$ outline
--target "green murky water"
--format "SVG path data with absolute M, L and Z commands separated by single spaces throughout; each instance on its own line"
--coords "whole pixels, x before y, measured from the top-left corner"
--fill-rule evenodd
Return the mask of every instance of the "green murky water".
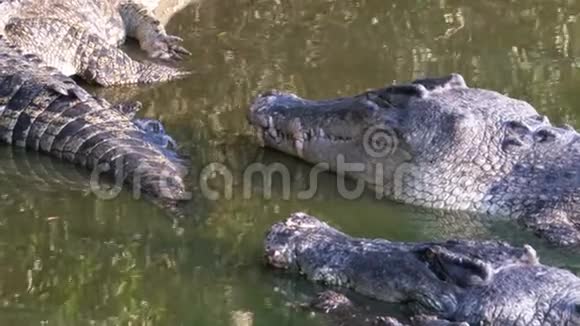
M 262 267 L 260 242 L 267 227 L 294 211 L 306 210 L 353 234 L 403 240 L 441 239 L 451 237 L 499 238 L 516 242 L 531 242 L 543 252 L 543 260 L 577 269 L 577 260 L 544 247 L 541 243 L 508 223 L 486 223 L 459 215 L 431 214 L 377 199 L 371 192 L 354 201 L 339 197 L 334 175 L 320 175 L 315 198 L 303 201 L 296 196 L 305 186 L 310 167 L 283 155 L 258 148 L 244 117 L 249 102 L 260 91 L 278 87 L 315 98 L 350 95 L 369 88 L 423 76 L 461 72 L 471 85 L 499 90 L 530 101 L 553 120 L 580 126 L 580 73 L 580 3 L 571 0 L 535 1 L 448 1 L 393 0 L 323 1 L 300 0 L 252 1 L 208 0 L 188 6 L 170 20 L 168 30 L 183 37 L 193 54 L 186 64 L 197 73 L 187 80 L 146 88 L 130 88 L 102 91 L 107 98 L 136 98 L 144 103 L 143 115 L 161 119 L 193 161 L 191 185 L 198 196 L 187 209 L 188 222 L 176 229 L 165 212 L 146 201 L 133 199 L 127 190 L 112 200 L 98 200 L 88 190 L 87 174 L 50 159 L 0 148 L 0 325 L 323 325 L 321 320 L 287 306 L 288 301 L 299 300 L 316 289 L 302 280 L 285 277 Z M 256 161 L 264 164 L 283 163 L 290 176 L 288 183 L 275 179 L 272 185 L 242 182 L 245 168 Z M 210 175 L 211 166 L 225 168 L 232 174 L 232 183 L 216 176 L 207 182 L 214 200 L 201 196 L 199 175 Z

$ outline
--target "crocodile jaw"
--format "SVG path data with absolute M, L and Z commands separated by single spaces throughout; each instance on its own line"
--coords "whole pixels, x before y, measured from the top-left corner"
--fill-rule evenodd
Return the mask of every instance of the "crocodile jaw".
M 385 129 L 387 125 L 392 123 L 389 118 L 387 109 L 368 99 L 365 94 L 355 97 L 316 101 L 303 99 L 294 94 L 275 91 L 271 91 L 258 96 L 251 107 L 248 117 L 249 121 L 257 130 L 265 145 L 316 164 L 323 162 L 329 163 L 336 162 L 339 155 L 349 158 L 349 162 L 362 163 L 372 160 L 375 153 L 369 150 L 366 141 L 370 141 L 369 132 L 378 129 Z M 400 141 L 393 127 L 389 132 L 391 145 L 396 144 Z M 395 148 L 388 148 L 382 158 L 393 154 Z
M 380 193 L 392 194 L 397 168 L 412 158 L 398 131 L 397 109 L 390 108 L 373 99 L 373 92 L 364 93 L 358 96 L 327 100 L 307 100 L 290 93 L 271 91 L 258 96 L 249 110 L 248 119 L 257 131 L 264 145 L 304 160 L 315 165 L 316 169 L 333 171 L 340 175 L 363 181 L 368 187 Z

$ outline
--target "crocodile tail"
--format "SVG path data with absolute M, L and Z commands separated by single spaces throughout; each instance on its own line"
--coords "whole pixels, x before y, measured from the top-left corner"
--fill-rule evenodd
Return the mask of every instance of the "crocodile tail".
M 159 82 L 165 82 L 173 80 L 183 79 L 192 74 L 192 72 L 188 71 L 180 70 L 172 67 L 160 65 L 152 62 L 141 63 L 133 60 L 134 64 L 136 65 L 135 69 L 136 73 L 134 74 L 135 78 L 135 83 L 140 84 L 149 84 Z
M 5 32 L 8 38 L 20 48 L 29 52 L 36 52 L 35 49 L 42 48 L 46 50 L 41 53 L 36 53 L 46 64 L 57 68 L 68 75 L 78 75 L 88 81 L 104 86 L 151 83 L 167 81 L 184 78 L 191 73 L 172 67 L 158 64 L 151 62 L 140 62 L 131 58 L 120 49 L 108 43 L 97 35 L 74 27 L 65 22 L 50 18 L 11 18 L 5 28 Z
M 179 200 L 188 199 L 184 181 L 187 167 L 177 154 L 155 142 L 155 137 L 135 124 L 129 117 L 118 110 L 114 110 L 106 101 L 100 100 L 89 95 L 69 78 L 53 70 L 42 66 L 38 59 L 24 54 L 0 36 L 0 140 L 6 143 L 46 153 L 58 158 L 89 168 L 92 172 L 90 181 L 96 181 L 96 190 L 100 190 L 99 181 L 102 175 L 114 180 L 119 184 L 130 184 L 137 193 L 160 198 Z

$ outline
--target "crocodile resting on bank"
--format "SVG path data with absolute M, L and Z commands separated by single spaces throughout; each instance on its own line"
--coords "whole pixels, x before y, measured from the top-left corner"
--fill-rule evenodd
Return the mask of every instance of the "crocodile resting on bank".
M 45 153 L 90 169 L 98 176 L 107 174 L 121 183 L 131 184 L 136 192 L 162 200 L 170 205 L 180 200 L 189 199 L 185 187 L 183 179 L 186 173 L 186 164 L 170 147 L 173 142 L 165 134 L 161 125 L 157 121 L 133 119 L 133 113 L 138 107 L 134 105 L 119 105 L 113 106 L 104 100 L 90 95 L 70 78 L 62 74 L 55 68 L 47 66 L 37 57 L 25 54 L 17 47 L 9 43 L 0 34 L 0 141 L 15 146 Z
M 404 304 L 412 314 L 433 316 L 441 320 L 416 320 L 415 325 L 459 325 L 465 322 L 471 325 L 495 325 L 499 326 L 518 325 L 542 326 L 547 325 L 580 325 L 580 278 L 566 270 L 541 264 L 534 249 L 527 245 L 520 248 L 496 241 L 455 240 L 443 242 L 409 243 L 351 237 L 304 213 L 295 213 L 286 220 L 272 226 L 266 237 L 264 246 L 267 263 L 272 267 L 303 275 L 310 280 L 348 289 L 381 301 Z M 332 312 L 340 306 L 347 306 L 345 318 L 356 318 L 352 321 L 343 325 L 371 325 L 363 315 L 354 316 L 348 315 L 353 311 L 340 296 L 325 295 L 313 304 L 317 308 Z M 391 320 L 390 325 L 398 325 Z
M 22 0 L 0 0 L 0 35 L 4 35 L 5 39 L 28 54 L 34 54 L 42 59 L 45 64 L 56 68 L 68 76 L 77 75 L 86 80 L 104 86 L 128 84 L 161 82 L 184 77 L 189 73 L 170 67 L 150 62 L 143 63 L 134 60 L 117 47 L 124 42 L 127 36 L 136 38 L 145 52 L 152 58 L 167 59 L 178 59 L 190 52 L 179 45 L 182 39 L 167 34 L 162 24 L 155 18 L 150 10 L 157 6 L 160 0 Z
M 580 244 L 580 138 L 578 133 L 570 126 L 556 127 L 526 102 L 508 97 L 493 91 L 468 87 L 460 75 L 454 74 L 447 77 L 417 80 L 409 84 L 399 85 L 368 91 L 353 97 L 319 101 L 303 99 L 293 94 L 274 91 L 259 96 L 250 108 L 249 117 L 250 123 L 255 126 L 265 145 L 345 175 L 361 180 L 380 193 L 391 199 L 414 205 L 438 209 L 469 211 L 515 219 L 552 243 L 565 246 Z

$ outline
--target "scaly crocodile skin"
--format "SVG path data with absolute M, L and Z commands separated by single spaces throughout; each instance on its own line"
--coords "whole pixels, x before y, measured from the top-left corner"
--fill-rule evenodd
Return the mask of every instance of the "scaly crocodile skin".
M 124 105 L 118 107 L 112 106 L 104 100 L 93 97 L 53 67 L 48 66 L 33 55 L 26 55 L 17 47 L 9 43 L 0 35 L 0 140 L 6 143 L 45 153 L 90 169 L 98 174 L 106 174 L 134 187 L 139 193 L 170 200 L 188 199 L 183 179 L 186 172 L 184 162 L 172 151 L 164 147 L 164 143 L 159 141 L 163 136 L 146 130 L 132 120 L 131 114 Z
M 47 64 L 58 69 L 67 76 L 78 75 L 86 80 L 104 86 L 140 83 L 150 83 L 166 81 L 185 77 L 188 73 L 172 67 L 150 62 L 138 62 L 116 47 L 124 42 L 127 36 L 136 38 L 150 57 L 162 59 L 178 59 L 190 53 L 179 45 L 181 39 L 167 34 L 161 23 L 156 19 L 148 8 L 139 1 L 123 0 L 48 0 L 41 1 L 23 0 L 0 0 L 0 10 L 3 14 L 0 20 L 0 31 L 10 43 L 19 47 L 26 53 L 35 54 Z

